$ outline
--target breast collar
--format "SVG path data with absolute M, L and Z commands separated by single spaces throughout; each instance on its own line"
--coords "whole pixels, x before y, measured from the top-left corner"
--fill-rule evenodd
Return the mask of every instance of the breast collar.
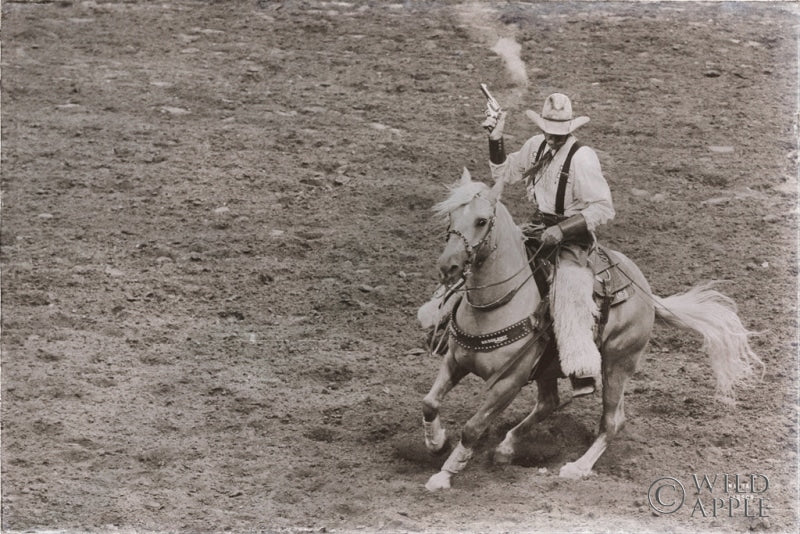
M 534 332 L 534 327 L 530 317 L 527 317 L 501 330 L 485 334 L 477 335 L 470 335 L 463 331 L 458 325 L 456 321 L 456 314 L 460 301 L 454 307 L 451 313 L 451 319 L 449 324 L 450 336 L 458 345 L 466 349 L 479 352 L 490 352 L 504 346 L 509 345 L 521 339 Z

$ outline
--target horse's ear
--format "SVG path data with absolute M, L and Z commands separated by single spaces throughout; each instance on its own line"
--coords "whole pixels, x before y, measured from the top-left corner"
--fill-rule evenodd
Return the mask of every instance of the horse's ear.
M 464 167 L 463 170 L 460 182 L 460 185 L 464 185 L 472 181 L 470 173 L 466 167 Z
M 501 197 L 504 189 L 505 181 L 501 179 L 499 179 L 492 188 L 486 198 L 493 204 L 497 202 Z

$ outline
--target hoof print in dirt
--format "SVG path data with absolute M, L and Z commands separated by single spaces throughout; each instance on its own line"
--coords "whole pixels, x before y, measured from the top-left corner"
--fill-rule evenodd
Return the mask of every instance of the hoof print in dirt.
M 400 424 L 394 422 L 388 423 L 380 423 L 370 427 L 368 431 L 368 436 L 371 442 L 380 441 L 389 439 L 397 433 Z
M 218 312 L 218 316 L 223 319 L 241 321 L 245 319 L 245 317 L 243 313 L 237 310 L 226 310 Z
M 432 467 L 438 469 L 442 464 L 444 457 L 451 452 L 453 445 L 449 440 L 439 452 L 433 453 L 428 450 L 425 445 L 423 439 L 409 438 L 398 440 L 394 445 L 393 456 L 412 463 L 418 466 L 428 468 Z
M 492 455 L 493 463 L 497 465 L 510 464 L 528 468 L 540 468 L 551 464 L 558 461 L 563 454 L 564 450 L 563 446 L 555 441 L 550 436 L 550 440 L 534 438 L 528 439 L 521 443 L 517 443 L 512 454 L 508 455 L 494 451 Z
M 332 428 L 321 426 L 317 426 L 304 433 L 304 436 L 313 441 L 320 442 L 330 443 L 338 439 L 338 432 Z

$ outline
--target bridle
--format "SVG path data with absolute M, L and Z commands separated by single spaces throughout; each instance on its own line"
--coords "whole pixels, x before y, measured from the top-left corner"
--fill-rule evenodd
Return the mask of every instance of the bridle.
M 493 212 L 487 223 L 488 227 L 486 232 L 482 238 L 474 245 L 470 244 L 466 236 L 459 230 L 452 229 L 452 218 L 450 217 L 448 228 L 446 233 L 445 240 L 448 241 L 451 235 L 455 235 L 461 239 L 464 245 L 467 256 L 464 266 L 462 277 L 466 278 L 471 272 L 479 251 L 487 244 L 492 232 L 496 218 L 496 206 L 495 204 Z M 487 256 L 492 254 L 498 247 L 496 242 Z
M 482 238 L 474 245 L 470 244 L 466 236 L 458 230 L 452 229 L 452 218 L 449 222 L 445 240 L 449 240 L 451 234 L 460 238 L 464 245 L 467 256 L 460 281 L 455 284 L 452 291 L 465 284 L 466 278 L 472 271 L 473 266 L 480 266 L 475 263 L 478 253 L 488 242 L 494 228 L 496 217 L 496 204 L 488 221 L 488 229 Z M 463 288 L 465 299 L 470 306 L 481 311 L 489 311 L 500 307 L 511 301 L 515 295 L 533 276 L 534 268 L 521 284 L 513 288 L 504 295 L 492 302 L 484 304 L 477 304 L 470 302 L 469 292 L 504 284 L 515 277 L 526 268 L 530 266 L 532 260 L 529 260 L 516 272 L 504 280 L 481 286 Z M 496 241 L 483 261 L 491 255 L 498 247 Z M 535 258 L 541 250 L 541 245 L 533 256 Z

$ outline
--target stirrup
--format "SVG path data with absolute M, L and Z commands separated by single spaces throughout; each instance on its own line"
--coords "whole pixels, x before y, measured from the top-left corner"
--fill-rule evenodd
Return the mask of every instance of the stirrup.
M 586 377 L 578 377 L 574 375 L 570 375 L 570 379 L 573 391 L 572 394 L 573 398 L 585 396 L 595 393 L 596 389 L 596 383 L 595 378 L 590 376 Z

